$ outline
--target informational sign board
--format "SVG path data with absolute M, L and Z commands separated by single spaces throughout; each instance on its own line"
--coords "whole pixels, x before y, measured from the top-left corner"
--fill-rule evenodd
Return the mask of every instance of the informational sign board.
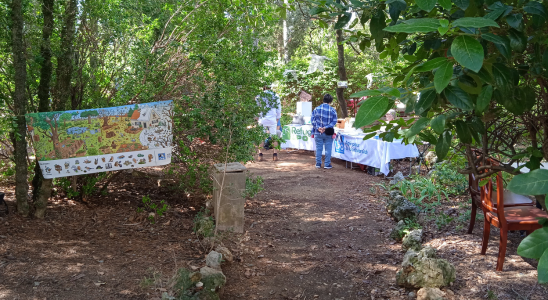
M 173 126 L 173 101 L 156 102 L 95 109 L 35 113 L 25 114 L 28 133 L 31 138 L 35 153 L 44 177 L 48 179 L 117 170 L 165 165 L 170 163 L 173 138 L 172 132 Z

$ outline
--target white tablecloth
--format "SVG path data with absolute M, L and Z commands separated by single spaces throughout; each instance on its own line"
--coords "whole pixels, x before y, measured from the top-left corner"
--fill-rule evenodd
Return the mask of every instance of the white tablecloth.
M 405 145 L 401 143 L 401 139 L 390 142 L 374 139 L 363 140 L 365 134 L 359 133 L 346 133 L 336 130 L 338 133 L 337 138 L 333 143 L 332 157 L 377 168 L 379 168 L 381 173 L 388 175 L 389 171 L 389 164 L 391 159 L 400 159 L 408 157 L 415 157 L 419 156 L 419 151 L 415 145 Z M 283 129 L 283 136 L 286 142 L 281 145 L 282 149 L 292 148 L 306 150 L 315 151 L 316 147 L 314 139 L 310 137 L 312 128 L 312 125 L 286 125 Z

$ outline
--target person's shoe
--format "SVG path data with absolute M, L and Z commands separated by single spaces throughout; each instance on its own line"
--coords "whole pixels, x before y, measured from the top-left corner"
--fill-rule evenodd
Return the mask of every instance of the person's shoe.
M 325 164 L 324 169 L 332 169 L 333 168 L 331 164 L 327 165 L 326 166 Z
M 259 153 L 259 157 L 258 160 L 259 162 L 263 161 L 263 154 L 261 153 Z
M 321 164 L 317 164 L 314 166 L 318 169 L 322 168 L 321 167 Z
M 273 161 L 278 161 L 278 158 L 277 153 L 273 153 Z

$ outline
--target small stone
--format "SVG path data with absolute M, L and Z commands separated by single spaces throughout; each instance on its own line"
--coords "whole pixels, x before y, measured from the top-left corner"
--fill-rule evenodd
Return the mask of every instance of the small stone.
M 402 243 L 402 249 L 405 251 L 412 249 L 416 251 L 420 251 L 422 247 L 422 243 L 423 233 L 422 229 L 416 229 L 418 230 L 413 230 L 410 232 L 403 238 Z
M 229 249 L 220 245 L 216 247 L 216 251 L 222 255 L 222 257 L 223 261 L 229 262 L 233 262 L 233 256 Z
M 206 260 L 206 266 L 210 267 L 211 268 L 220 270 L 221 266 L 222 258 L 222 254 L 219 253 L 215 251 L 212 251 L 207 255 Z
M 408 299 L 415 299 L 417 297 L 416 293 L 412 291 L 412 293 L 411 291 L 408 295 Z
M 399 270 L 396 275 L 397 284 L 404 287 L 413 288 L 431 287 L 436 288 L 447 286 L 456 279 L 455 269 L 453 265 L 446 260 L 436 258 L 435 250 L 428 246 L 419 251 L 408 250 L 404 257 L 402 265 L 402 269 Z
M 203 285 L 203 283 L 201 282 L 197 282 L 195 286 L 198 288 L 201 288 Z
M 424 287 L 426 288 L 421 288 L 417 293 L 417 300 L 447 300 L 446 295 L 446 293 L 442 291 L 438 288 L 434 288 Z

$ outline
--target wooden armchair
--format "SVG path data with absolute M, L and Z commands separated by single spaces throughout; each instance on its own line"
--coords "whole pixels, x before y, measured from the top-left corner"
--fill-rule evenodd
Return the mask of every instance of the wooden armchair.
M 480 191 L 481 203 L 485 218 L 484 223 L 484 230 L 481 254 L 485 255 L 489 241 L 490 231 L 490 225 L 500 228 L 500 239 L 498 259 L 496 269 L 498 271 L 502 271 L 505 257 L 507 242 L 507 235 L 509 230 L 524 230 L 530 233 L 542 227 L 538 222 L 538 218 L 548 218 L 547 213 L 531 205 L 509 206 L 505 205 L 506 198 L 509 194 L 505 192 L 501 173 L 496 173 L 496 184 L 494 185 L 492 179 L 484 179 L 489 181 L 487 184 L 479 188 Z M 490 159 L 489 164 L 498 164 Z
M 469 174 L 469 191 L 471 196 L 472 202 L 471 216 L 468 231 L 469 234 L 471 234 L 474 228 L 477 210 L 478 207 L 482 208 L 482 203 L 478 181 L 473 174 Z M 513 193 L 507 190 L 503 190 L 504 202 L 504 207 L 521 206 L 534 206 L 536 202 L 532 200 L 525 196 Z M 496 207 L 497 203 L 496 194 L 492 194 L 491 200 Z M 492 159 L 489 160 L 498 165 L 498 162 Z

